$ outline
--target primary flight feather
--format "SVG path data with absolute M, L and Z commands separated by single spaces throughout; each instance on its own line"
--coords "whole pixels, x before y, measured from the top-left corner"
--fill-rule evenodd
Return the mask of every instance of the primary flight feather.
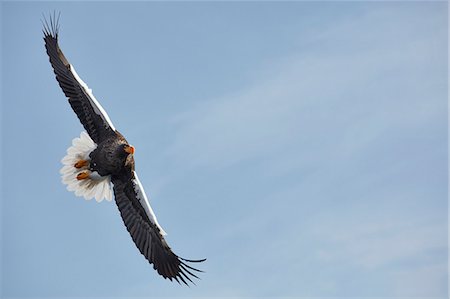
M 61 171 L 63 183 L 67 185 L 68 191 L 74 191 L 77 196 L 83 196 L 87 199 L 105 200 L 112 200 L 112 192 L 124 223 L 138 249 L 160 275 L 166 278 L 187 284 L 192 281 L 192 277 L 198 278 L 193 271 L 203 272 L 188 265 L 206 260 L 190 260 L 179 257 L 171 249 L 164 238 L 166 234 L 158 222 L 135 170 L 135 165 L 133 155 L 135 150 L 115 128 L 106 112 L 93 95 L 91 90 L 80 78 L 73 67 L 68 61 L 62 52 L 58 44 L 59 19 L 53 14 L 48 22 L 44 19 L 43 29 L 45 46 L 50 62 L 60 86 L 70 104 L 86 131 L 81 133 L 80 138 L 75 138 L 62 161 L 64 165 Z

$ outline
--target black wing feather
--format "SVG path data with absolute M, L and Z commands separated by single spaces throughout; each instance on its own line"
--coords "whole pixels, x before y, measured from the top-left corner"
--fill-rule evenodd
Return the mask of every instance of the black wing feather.
M 206 260 L 187 260 L 176 255 L 171 249 L 157 227 L 149 218 L 137 197 L 134 179 L 134 174 L 131 172 L 120 177 L 112 177 L 114 188 L 115 200 L 125 225 L 138 249 L 162 277 L 189 285 L 187 281 L 194 283 L 189 276 L 199 278 L 187 269 L 203 272 L 190 266 L 187 262 L 194 263 Z M 72 71 L 72 67 L 58 46 L 59 17 L 54 13 L 50 18 L 50 24 L 44 17 L 43 28 L 45 47 L 58 82 L 64 93 L 68 97 L 69 103 L 93 141 L 98 144 L 113 134 L 118 134 L 109 124 L 107 116 L 103 115 L 100 108 L 77 79 Z
M 45 47 L 58 82 L 60 86 L 67 98 L 72 108 L 78 117 L 81 123 L 95 143 L 99 143 L 108 137 L 115 133 L 98 107 L 85 89 L 75 77 L 71 70 L 72 67 L 59 47 L 58 43 L 58 39 L 59 23 L 58 25 L 59 15 L 57 19 L 55 13 L 50 18 L 50 25 L 44 17 L 43 28 Z
M 161 234 L 159 229 L 154 223 L 150 221 L 145 211 L 140 204 L 135 191 L 134 178 L 133 173 L 124 177 L 112 177 L 112 181 L 114 185 L 115 200 L 124 223 L 134 242 L 141 253 L 161 276 L 170 280 L 174 279 L 178 282 L 182 281 L 184 284 L 188 285 L 188 281 L 194 283 L 189 276 L 199 278 L 186 268 L 196 271 L 203 272 L 190 266 L 185 262 L 201 262 L 205 260 L 190 260 L 184 259 L 176 255 L 171 249 L 164 238 Z

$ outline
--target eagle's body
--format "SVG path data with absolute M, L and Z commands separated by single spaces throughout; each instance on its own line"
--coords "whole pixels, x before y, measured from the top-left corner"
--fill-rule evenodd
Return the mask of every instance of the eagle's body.
M 189 270 L 200 271 L 186 264 L 189 262 L 200 262 L 205 260 L 186 260 L 176 255 L 168 245 L 164 237 L 165 233 L 158 222 L 135 170 L 134 157 L 134 149 L 127 141 L 115 128 L 106 112 L 95 98 L 91 91 L 78 75 L 65 57 L 58 45 L 58 23 L 54 15 L 50 20 L 50 26 L 46 21 L 43 30 L 46 50 L 58 82 L 73 109 L 87 133 L 83 132 L 79 138 L 75 138 L 62 161 L 64 166 L 61 170 L 62 178 L 69 191 L 74 191 L 77 196 L 83 196 L 87 199 L 94 198 L 98 201 L 112 199 L 111 183 L 113 187 L 114 197 L 124 223 L 138 249 L 153 266 L 156 271 L 165 278 L 181 281 L 187 284 L 186 280 L 191 281 L 190 276 L 198 277 Z
M 118 134 L 117 136 L 112 136 L 98 144 L 97 148 L 90 153 L 89 157 L 91 161 L 90 166 L 91 171 L 95 171 L 101 176 L 106 176 L 108 175 L 117 176 L 121 174 L 121 172 L 130 172 L 130 170 L 134 170 L 134 159 L 132 155 L 131 156 L 125 151 L 123 149 L 124 146 L 129 146 L 129 145 L 125 138 Z M 130 162 L 126 163 L 125 162 L 128 157 Z

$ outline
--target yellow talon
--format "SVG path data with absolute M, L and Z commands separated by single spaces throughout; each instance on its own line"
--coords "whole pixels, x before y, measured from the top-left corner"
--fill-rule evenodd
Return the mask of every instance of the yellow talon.
M 74 165 L 74 167 L 78 169 L 86 166 L 90 163 L 89 162 L 88 160 L 81 160 L 77 162 Z
M 82 172 L 78 174 L 76 178 L 78 179 L 76 180 L 83 180 L 89 178 L 89 173 L 87 172 Z

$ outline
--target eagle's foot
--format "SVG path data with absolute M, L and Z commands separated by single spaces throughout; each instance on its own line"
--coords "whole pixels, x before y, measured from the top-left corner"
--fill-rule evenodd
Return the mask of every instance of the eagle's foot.
M 87 160 L 80 160 L 74 164 L 74 167 L 78 169 L 84 167 L 88 166 L 89 165 L 89 161 Z
M 89 178 L 90 175 L 88 171 L 84 171 L 86 172 L 81 172 L 76 176 L 77 180 L 83 180 Z

